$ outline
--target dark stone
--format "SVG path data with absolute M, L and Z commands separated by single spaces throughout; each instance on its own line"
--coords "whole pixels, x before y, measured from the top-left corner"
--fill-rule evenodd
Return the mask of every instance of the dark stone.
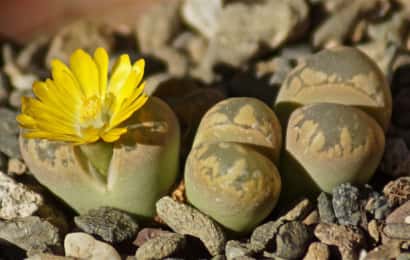
M 306 226 L 300 222 L 296 221 L 286 223 L 279 228 L 279 232 L 276 237 L 276 254 L 280 257 L 288 259 L 297 259 L 302 257 L 306 251 L 308 244 L 312 237 L 312 235 Z
M 359 199 L 360 196 L 359 189 L 355 187 L 348 183 L 342 184 L 333 189 L 333 197 L 332 202 L 335 215 L 339 223 L 345 225 L 358 225 L 361 218 L 361 214 L 360 210 Z
M 318 203 L 318 208 L 320 219 L 321 222 L 328 223 L 336 223 L 336 219 L 332 204 L 332 197 L 326 193 L 322 192 L 318 197 L 317 201 Z

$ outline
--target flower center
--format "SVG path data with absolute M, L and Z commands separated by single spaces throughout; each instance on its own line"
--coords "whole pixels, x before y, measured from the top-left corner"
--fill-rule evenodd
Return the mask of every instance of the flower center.
M 91 121 L 93 121 L 98 118 L 101 112 L 101 103 L 100 99 L 96 96 L 95 95 L 89 98 L 88 98 L 83 101 L 83 106 L 81 109 L 80 118 L 83 123 Z

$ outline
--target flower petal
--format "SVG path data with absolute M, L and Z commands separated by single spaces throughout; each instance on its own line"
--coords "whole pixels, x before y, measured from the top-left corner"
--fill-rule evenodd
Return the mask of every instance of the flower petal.
M 113 142 L 118 140 L 122 134 L 126 133 L 127 132 L 127 128 L 115 128 L 113 129 L 112 129 L 107 132 L 106 132 L 101 136 L 104 141 L 107 142 Z
M 72 71 L 79 83 L 83 93 L 87 98 L 99 94 L 99 72 L 98 68 L 96 64 L 89 54 L 85 52 L 81 49 L 77 49 L 71 56 L 70 59 L 70 67 Z
M 103 48 L 97 48 L 95 52 L 94 53 L 94 59 L 98 68 L 99 72 L 99 89 L 100 97 L 104 97 L 106 92 L 107 86 L 108 68 L 109 62 L 109 58 L 107 53 L 105 49 Z
M 108 87 L 108 92 L 114 93 L 115 96 L 120 90 L 123 86 L 128 78 L 129 74 L 131 71 L 131 65 L 130 60 L 128 55 L 121 55 L 117 60 L 115 65 L 114 65 Z

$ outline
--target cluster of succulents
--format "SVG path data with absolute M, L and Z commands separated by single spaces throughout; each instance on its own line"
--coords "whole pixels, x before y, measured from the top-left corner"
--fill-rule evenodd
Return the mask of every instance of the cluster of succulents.
M 282 196 L 287 199 L 300 195 L 315 195 L 318 190 L 330 192 L 335 186 L 347 182 L 359 185 L 367 183 L 373 175 L 383 155 L 385 140 L 384 132 L 388 128 L 392 110 L 392 101 L 390 89 L 384 76 L 376 64 L 362 52 L 354 48 L 340 47 L 324 50 L 311 56 L 289 73 L 280 90 L 274 107 L 286 129 L 285 133 L 286 137 L 281 166 L 281 174 L 287 193 Z

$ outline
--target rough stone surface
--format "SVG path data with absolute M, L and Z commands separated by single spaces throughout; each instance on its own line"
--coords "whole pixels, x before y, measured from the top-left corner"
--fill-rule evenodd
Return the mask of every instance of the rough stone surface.
M 76 260 L 75 258 L 62 256 L 55 255 L 51 254 L 43 253 L 44 254 L 40 254 L 34 255 L 25 259 L 26 260 Z
M 135 255 L 138 260 L 142 260 L 161 259 L 172 255 L 176 253 L 180 250 L 184 248 L 186 243 L 186 240 L 184 236 L 179 234 L 174 233 L 172 234 L 159 236 L 147 241 L 141 246 L 137 250 Z
M 97 240 L 92 236 L 86 233 L 77 232 L 66 235 L 64 242 L 64 247 L 66 255 L 71 257 L 83 259 L 98 260 L 121 260 L 120 256 L 114 248 L 110 245 L 106 243 Z
M 400 249 L 400 243 L 396 241 L 391 241 L 390 243 L 381 245 L 377 247 L 372 250 L 366 255 L 365 260 L 372 260 L 391 259 L 396 259 L 399 255 L 401 250 Z
M 20 183 L 16 183 L 12 178 L 1 172 L 0 173 L 0 218 L 8 220 L 20 217 L 26 217 L 31 215 L 39 209 L 43 202 L 42 196 L 38 194 L 33 191 L 29 190 L 26 186 Z
M 409 200 L 401 206 L 393 211 L 386 219 L 386 223 L 403 223 L 410 224 L 410 200 Z
M 290 210 L 283 216 L 279 218 L 279 220 L 288 221 L 300 221 L 309 214 L 312 209 L 312 205 L 308 199 L 303 199 L 298 203 Z
M 393 207 L 400 205 L 410 200 L 410 177 L 401 177 L 393 181 L 391 181 L 384 187 L 383 192 Z
M 355 187 L 348 183 L 346 184 L 342 184 L 338 186 L 333 189 L 333 196 L 332 203 L 336 218 L 340 224 L 347 225 L 357 225 L 359 222 L 361 217 L 359 201 L 359 189 Z
M 225 250 L 226 260 L 231 260 L 238 259 L 238 257 L 243 257 L 245 256 L 252 257 L 255 252 L 250 248 L 248 244 L 244 243 L 242 243 L 239 241 L 233 240 L 231 240 L 226 243 Z
M 0 152 L 4 153 L 9 157 L 16 158 L 20 158 L 20 152 L 18 142 L 18 135 L 19 129 L 18 124 L 16 120 L 17 113 L 16 112 L 6 108 L 0 108 L 0 116 L 1 120 L 0 125 Z
M 363 232 L 357 228 L 353 228 L 342 225 L 321 223 L 316 226 L 314 232 L 315 236 L 322 242 L 328 245 L 333 245 L 337 246 L 344 260 L 345 259 L 356 259 L 358 255 L 357 249 L 365 243 L 365 238 Z
M 318 210 L 315 210 L 313 211 L 304 219 L 302 223 L 308 226 L 318 224 L 320 221 Z
M 328 223 L 335 223 L 336 219 L 335 214 L 333 209 L 332 200 L 331 196 L 323 192 L 319 195 L 319 196 L 317 200 L 318 204 L 318 208 L 320 219 L 321 222 Z
M 285 224 L 280 227 L 278 233 L 276 237 L 276 254 L 280 257 L 291 259 L 297 259 L 303 256 L 305 252 L 309 242 L 311 238 L 311 234 L 308 229 L 305 225 L 297 221 L 293 221 Z
M 137 236 L 133 243 L 135 245 L 139 247 L 143 245 L 146 242 L 152 239 L 161 236 L 174 234 L 172 232 L 164 230 L 157 228 L 143 228 L 143 229 L 139 231 Z
M 330 255 L 329 247 L 326 244 L 318 242 L 315 242 L 311 243 L 308 249 L 307 253 L 303 259 L 304 260 L 325 260 L 329 259 Z
M 380 220 L 385 218 L 391 211 L 391 205 L 387 198 L 385 196 L 381 195 L 382 196 L 375 196 L 369 199 L 365 207 L 367 211 L 373 214 L 375 219 Z
M 406 240 L 410 240 L 410 224 L 402 223 L 389 223 L 385 225 L 383 229 L 383 233 L 388 237 L 393 239 Z
M 37 254 L 48 251 L 52 248 L 57 247 L 60 245 L 58 230 L 52 225 L 46 221 L 41 220 L 39 217 L 33 216 L 28 217 L 15 219 L 15 220 L 0 222 L 0 238 L 5 240 L 27 251 L 27 253 L 29 256 Z
M 279 228 L 285 223 L 282 221 L 270 221 L 255 228 L 251 236 L 250 240 L 250 244 L 252 248 L 256 251 L 261 251 L 267 248 L 267 247 L 271 247 L 272 243 L 274 243 L 276 234 L 279 232 Z
M 132 217 L 125 213 L 119 210 L 113 208 L 107 207 L 103 207 L 91 210 L 85 214 L 74 218 L 74 221 L 77 226 L 87 233 L 94 234 L 99 236 L 105 241 L 113 243 L 118 243 L 131 238 L 137 233 L 138 228 L 138 224 L 134 221 Z
M 219 225 L 202 213 L 192 207 L 185 204 L 179 203 L 173 200 L 169 197 L 164 197 L 158 201 L 156 205 L 158 215 L 171 229 L 178 233 L 198 237 L 205 245 L 211 255 L 215 256 L 223 252 L 226 240 L 225 234 Z

